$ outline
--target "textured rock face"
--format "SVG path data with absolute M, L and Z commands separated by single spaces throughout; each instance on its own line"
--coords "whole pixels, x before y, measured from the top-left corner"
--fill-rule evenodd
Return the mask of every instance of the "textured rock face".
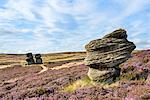
M 87 44 L 85 47 L 87 51 L 87 56 L 85 60 L 85 64 L 90 67 L 89 68 L 88 76 L 94 81 L 102 81 L 110 83 L 111 82 L 115 80 L 120 74 L 120 69 L 118 66 L 122 63 L 126 61 L 130 56 L 131 53 L 135 48 L 136 47 L 133 42 L 128 41 L 127 39 L 127 35 L 125 30 L 123 29 L 119 29 L 115 31 L 106 35 L 101 39 L 94 40 Z

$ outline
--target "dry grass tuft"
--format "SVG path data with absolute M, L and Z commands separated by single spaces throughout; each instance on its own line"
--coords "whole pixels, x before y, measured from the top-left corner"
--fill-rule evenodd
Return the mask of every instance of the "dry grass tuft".
M 75 81 L 74 83 L 68 86 L 63 89 L 64 92 L 73 92 L 78 89 L 80 88 L 84 88 L 83 87 L 92 85 L 92 82 L 88 76 L 86 76 L 86 77 L 80 80 Z

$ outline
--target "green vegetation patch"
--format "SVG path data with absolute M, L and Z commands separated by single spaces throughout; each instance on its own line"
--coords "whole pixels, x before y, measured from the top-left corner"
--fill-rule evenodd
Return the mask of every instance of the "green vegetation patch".
M 64 88 L 63 91 L 66 92 L 74 92 L 76 89 L 83 88 L 83 87 L 92 85 L 92 82 L 88 76 L 87 76 L 82 79 L 76 81 L 70 85 Z

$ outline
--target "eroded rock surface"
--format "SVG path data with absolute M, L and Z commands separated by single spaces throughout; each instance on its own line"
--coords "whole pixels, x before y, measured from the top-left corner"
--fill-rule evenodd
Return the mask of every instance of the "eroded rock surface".
M 131 53 L 136 47 L 133 42 L 128 41 L 127 39 L 127 35 L 125 30 L 123 29 L 119 29 L 114 31 L 113 32 L 106 35 L 101 39 L 93 40 L 86 45 L 85 47 L 87 51 L 87 55 L 85 61 L 85 63 L 88 67 L 89 65 L 89 70 L 88 75 L 93 81 L 106 82 L 110 83 L 114 81 L 120 74 L 120 70 L 119 65 L 124 62 L 129 58 Z

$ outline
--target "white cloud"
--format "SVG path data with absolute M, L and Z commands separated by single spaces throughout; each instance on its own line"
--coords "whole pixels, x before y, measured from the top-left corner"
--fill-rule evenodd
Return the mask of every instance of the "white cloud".
M 9 30 L 5 28 L 6 29 L 0 29 L 0 34 L 5 34 L 3 33 L 8 34 L 22 34 L 30 32 L 32 32 L 32 30 L 30 29 L 18 29 L 14 28 L 10 29 Z
M 148 30 L 150 30 L 148 19 L 143 19 L 141 16 L 138 20 L 134 15 L 141 15 L 143 11 L 148 8 L 150 4 L 148 0 L 145 1 L 141 0 L 136 0 L 132 1 L 126 0 L 103 1 L 95 0 L 96 1 L 90 0 L 42 0 L 44 1 L 36 0 L 9 0 L 4 6 L 5 10 L 0 8 L 0 34 L 2 35 L 1 39 L 0 44 L 3 44 L 0 49 L 0 53 L 6 51 L 6 48 L 10 53 L 13 48 L 15 50 L 12 52 L 25 52 L 29 51 L 38 52 L 50 52 L 59 51 L 84 50 L 84 44 L 93 39 L 100 38 L 106 33 L 113 31 L 114 29 L 122 27 L 127 28 L 129 37 L 130 40 L 135 42 L 139 48 L 144 44 L 143 40 L 147 35 L 142 35 L 147 33 Z M 31 23 L 34 24 L 32 27 L 26 27 L 17 25 L 18 21 L 24 21 L 29 24 L 25 25 L 26 26 Z M 104 5 L 100 3 L 107 2 L 112 3 L 112 5 Z M 149 47 L 148 42 L 142 47 L 146 49 Z M 26 35 L 31 35 L 30 39 L 26 38 Z M 108 6 L 113 9 L 106 10 Z M 147 13 L 146 17 L 150 16 Z M 132 19 L 128 18 L 132 16 Z M 119 10 L 116 6 L 118 6 Z
M 34 13 L 32 13 L 32 9 L 34 9 L 34 6 L 32 0 L 9 0 L 7 4 L 5 5 L 6 9 L 8 9 L 12 11 L 12 13 L 16 13 L 16 17 L 18 15 L 22 16 L 20 17 L 26 20 L 32 21 L 36 20 Z

